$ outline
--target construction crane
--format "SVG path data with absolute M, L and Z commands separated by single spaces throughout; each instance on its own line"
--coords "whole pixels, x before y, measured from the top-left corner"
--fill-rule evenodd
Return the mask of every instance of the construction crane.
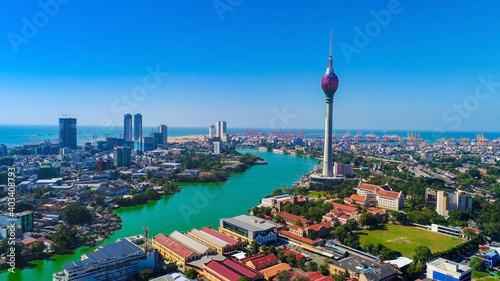
M 484 134 L 477 134 L 476 137 L 477 142 L 478 146 L 484 146 L 488 144 L 489 140 L 484 137 Z

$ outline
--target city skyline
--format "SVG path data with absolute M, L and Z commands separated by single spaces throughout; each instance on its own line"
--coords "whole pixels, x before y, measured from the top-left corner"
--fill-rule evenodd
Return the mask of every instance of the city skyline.
M 3 103 L 8 105 L 0 115 L 1 124 L 53 124 L 64 114 L 77 117 L 80 125 L 121 124 L 125 113 L 141 112 L 148 115 L 143 126 L 154 126 L 165 122 L 174 127 L 199 127 L 208 126 L 202 120 L 227 120 L 232 127 L 269 129 L 322 128 L 321 89 L 317 79 L 324 64 L 323 55 L 326 51 L 326 35 L 333 27 L 335 70 L 344 77 L 339 101 L 343 108 L 334 108 L 333 129 L 356 128 L 389 130 L 499 131 L 493 121 L 500 116 L 495 107 L 500 101 L 496 93 L 500 79 L 497 50 L 499 27 L 493 24 L 497 20 L 494 12 L 499 4 L 492 1 L 477 3 L 436 3 L 432 8 L 420 3 L 401 1 L 351 3 L 340 1 L 333 3 L 297 4 L 245 2 L 221 14 L 210 2 L 189 6 L 185 3 L 151 3 L 148 7 L 134 4 L 112 7 L 102 2 L 101 9 L 120 16 L 109 20 L 84 5 L 74 2 L 62 3 L 56 12 L 26 43 L 12 44 L 12 34 L 22 36 L 25 19 L 32 22 L 34 13 L 44 11 L 41 5 L 12 3 L 12 9 L 3 9 L 4 44 L 0 44 L 0 90 Z M 149 89 L 141 96 L 131 99 L 133 89 Z M 144 21 L 129 20 L 125 15 L 135 15 Z M 97 17 L 92 24 L 88 24 L 88 16 Z M 185 22 L 194 17 L 200 20 Z

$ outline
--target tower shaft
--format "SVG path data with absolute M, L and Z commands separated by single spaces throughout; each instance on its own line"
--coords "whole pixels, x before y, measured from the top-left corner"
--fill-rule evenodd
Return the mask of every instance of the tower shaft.
M 333 99 L 326 98 L 326 103 L 325 126 L 324 154 L 323 163 L 323 176 L 328 177 L 333 177 L 332 149 L 332 120 L 333 116 L 332 115 Z

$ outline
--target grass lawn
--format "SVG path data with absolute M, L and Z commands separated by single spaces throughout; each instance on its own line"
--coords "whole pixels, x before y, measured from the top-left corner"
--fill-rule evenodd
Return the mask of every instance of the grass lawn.
M 319 198 L 323 195 L 327 193 L 323 191 L 312 191 L 307 194 L 308 199 L 309 198 Z
M 474 270 L 472 270 L 472 280 L 481 281 L 496 281 L 500 280 L 492 276 L 490 276 L 486 273 L 485 272 L 481 272 Z
M 375 245 L 379 243 L 385 245 L 391 249 L 401 252 L 403 256 L 413 258 L 415 247 L 422 245 L 427 246 L 433 253 L 445 250 L 456 246 L 465 242 L 464 240 L 413 227 L 391 224 L 385 224 L 373 229 L 358 231 L 357 233 L 360 238 L 360 242 L 362 246 L 367 243 L 371 243 Z

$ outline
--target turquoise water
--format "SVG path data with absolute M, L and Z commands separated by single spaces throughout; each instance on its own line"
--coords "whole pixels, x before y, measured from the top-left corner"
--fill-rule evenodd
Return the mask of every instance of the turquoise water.
M 8 125 L 0 125 L 0 144 L 4 144 L 9 147 L 16 146 L 21 146 L 25 143 L 34 142 L 40 142 L 45 140 L 58 141 L 58 126 Z M 484 133 L 485 138 L 492 140 L 500 138 L 500 132 L 450 132 L 412 131 L 421 133 L 422 138 L 427 142 L 434 142 L 442 137 L 459 139 L 465 137 L 472 139 L 476 139 L 476 133 Z M 78 135 L 77 139 L 81 145 L 83 141 L 110 136 L 118 137 L 123 133 L 123 127 L 108 128 L 104 129 L 98 126 L 78 126 L 77 131 Z M 208 134 L 208 128 L 198 127 L 169 127 L 168 132 L 169 136 L 180 136 L 204 134 Z M 290 129 L 296 133 L 302 130 L 307 138 L 324 137 L 324 129 Z M 396 135 L 403 137 L 407 137 L 407 131 L 379 131 L 375 130 L 374 133 L 378 138 L 386 134 L 391 135 Z M 244 133 L 246 128 L 234 128 L 228 127 L 228 133 Z M 144 136 L 158 128 L 152 127 L 143 127 Z M 345 134 L 346 130 L 335 129 L 336 137 L 340 138 Z M 272 132 L 268 129 L 258 129 L 252 128 L 252 129 L 261 131 L 267 134 Z M 356 129 L 351 129 L 351 138 L 359 131 Z M 364 135 L 371 133 L 371 130 L 363 130 Z M 283 135 L 289 130 L 283 130 Z
M 142 206 L 122 208 L 116 211 L 122 218 L 122 228 L 103 243 L 115 242 L 117 238 L 130 236 L 142 233 L 142 227 L 150 227 L 150 236 L 154 236 L 160 232 L 168 234 L 174 230 L 184 231 L 205 226 L 218 227 L 219 218 L 234 216 L 245 213 L 247 209 L 259 204 L 260 199 L 274 190 L 285 185 L 289 186 L 314 167 L 316 160 L 281 154 L 277 154 L 247 149 L 239 149 L 242 153 L 249 152 L 257 155 L 268 161 L 269 165 L 257 165 L 240 174 L 233 174 L 227 182 L 221 183 L 185 183 L 180 185 L 185 189 L 178 193 Z M 37 261 L 34 268 L 17 271 L 14 275 L 4 271 L 0 276 L 0 280 L 18 281 L 22 280 L 30 281 L 34 280 L 51 281 L 53 272 L 62 271 L 62 265 L 72 261 L 79 260 L 82 254 L 92 249 L 84 247 L 76 250 L 73 255 L 54 256 L 52 261 Z

